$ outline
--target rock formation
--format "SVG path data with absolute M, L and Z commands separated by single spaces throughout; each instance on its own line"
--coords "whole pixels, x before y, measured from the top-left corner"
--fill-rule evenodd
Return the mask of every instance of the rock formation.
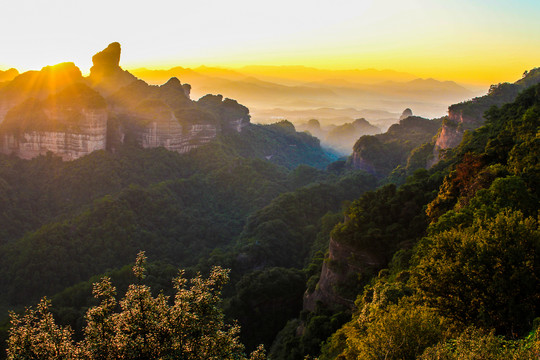
M 119 65 L 121 51 L 121 47 L 119 43 L 113 41 L 107 48 L 96 54 L 92 57 L 93 66 L 91 66 L 89 80 L 93 87 L 105 96 L 109 95 L 120 89 L 122 87 L 128 85 L 132 82 L 137 80 L 137 78 L 128 72 L 123 70 Z
M 399 119 L 400 121 L 408 117 L 413 115 L 412 110 L 410 108 L 406 108 L 402 113 Z
M 143 148 L 164 147 L 170 150 L 185 153 L 212 140 L 223 131 L 241 131 L 250 121 L 249 110 L 235 101 L 219 95 L 208 95 L 195 102 L 189 99 L 191 87 L 176 78 L 172 78 L 161 86 L 151 86 L 121 68 L 119 64 L 121 52 L 120 44 L 112 43 L 107 48 L 93 56 L 93 64 L 89 78 L 83 78 L 79 69 L 72 63 L 65 63 L 21 74 L 0 88 L 0 152 L 13 153 L 23 158 L 31 158 L 50 151 L 66 160 L 75 159 L 96 150 L 112 148 L 126 139 L 133 139 Z
M 474 130 L 481 126 L 485 122 L 484 113 L 493 106 L 500 106 L 506 103 L 513 102 L 521 90 L 534 85 L 540 82 L 540 68 L 536 68 L 524 73 L 522 78 L 514 83 L 504 83 L 490 86 L 488 94 L 462 103 L 451 105 L 448 109 L 448 118 L 443 124 L 436 140 L 433 152 L 433 160 L 427 165 L 430 167 L 437 163 L 440 159 L 441 150 L 455 147 L 460 143 L 466 130 Z
M 18 70 L 14 69 L 15 68 L 11 68 L 9 69 L 4 71 L 0 70 L 0 82 L 9 81 L 13 80 L 19 74 Z
M 71 61 L 53 66 L 47 66 L 38 71 L 29 71 L 17 76 L 0 89 L 0 123 L 2 123 L 9 109 L 21 103 L 29 98 L 44 99 L 49 96 L 62 90 L 67 86 L 84 81 L 80 71 Z
M 324 262 L 322 268 L 320 277 L 316 288 L 312 293 L 306 292 L 304 295 L 304 302 L 303 306 L 304 310 L 315 311 L 317 302 L 321 302 L 329 306 L 343 305 L 351 309 L 354 305 L 354 299 L 348 299 L 336 293 L 335 287 L 346 280 L 352 274 L 356 274 L 360 273 L 367 268 L 377 268 L 382 265 L 382 261 L 373 255 L 366 251 L 359 251 L 353 247 L 336 241 L 330 237 L 328 258 Z
M 83 84 L 74 84 L 61 92 L 42 101 L 30 99 L 10 109 L 0 127 L 0 148 L 3 153 L 13 153 L 22 158 L 29 159 L 46 153 L 50 151 L 66 160 L 72 160 L 88 154 L 96 150 L 104 149 L 106 145 L 107 123 L 108 115 L 105 100 L 96 92 Z
M 389 174 L 398 166 L 406 166 L 410 154 L 412 150 L 426 143 L 431 142 L 441 125 L 442 121 L 438 119 L 431 120 L 415 116 L 410 116 L 400 120 L 399 124 L 395 124 L 390 127 L 386 133 L 369 136 L 363 136 L 356 142 L 353 148 L 353 152 L 348 162 L 354 168 L 366 171 L 377 176 L 385 176 Z

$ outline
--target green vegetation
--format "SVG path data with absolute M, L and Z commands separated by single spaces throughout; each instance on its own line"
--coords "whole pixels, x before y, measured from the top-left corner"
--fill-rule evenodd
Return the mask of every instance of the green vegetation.
M 468 123 L 481 123 L 485 112 L 494 106 L 500 106 L 514 101 L 520 92 L 540 82 L 540 68 L 534 68 L 533 70 L 527 71 L 523 74 L 523 78 L 515 83 L 501 83 L 490 87 L 488 94 L 468 101 L 453 105 L 449 107 L 449 112 L 457 114 L 464 117 Z
M 353 319 L 333 335 L 324 347 L 321 358 L 361 359 L 414 359 L 533 358 L 538 356 L 537 319 L 539 315 L 540 228 L 537 221 L 539 204 L 536 184 L 539 178 L 535 141 L 540 123 L 540 85 L 521 93 L 514 103 L 488 111 L 486 125 L 467 136 L 459 147 L 451 152 L 448 160 L 431 171 L 431 178 L 440 178 L 440 171 L 450 170 L 441 183 L 437 194 L 429 204 L 423 198 L 430 225 L 408 233 L 403 230 L 397 232 L 413 243 L 413 247 L 399 247 L 388 267 L 359 291 Z M 347 228 L 360 224 L 372 229 L 376 223 L 365 216 L 363 208 L 357 205 L 350 208 L 349 220 L 340 226 Z M 374 244 L 360 235 L 368 232 L 361 228 L 343 239 L 362 250 Z M 380 237 L 380 232 L 373 229 L 370 236 Z M 378 211 L 365 200 L 367 209 Z M 383 213 L 390 217 L 392 212 L 387 210 Z M 400 221 L 392 221 L 396 227 Z
M 143 253 L 139 253 L 133 271 L 138 283 L 130 285 L 124 297 L 118 302 L 116 298 L 116 289 L 112 284 L 110 278 L 105 277 L 93 285 L 93 293 L 99 304 L 88 309 L 85 316 L 87 324 L 84 330 L 84 338 L 79 341 L 74 341 L 71 328 L 57 325 L 50 311 L 51 304 L 44 297 L 35 309 L 27 309 L 23 316 L 12 314 L 11 321 L 13 326 L 10 330 L 7 352 L 8 359 L 157 359 L 246 359 L 243 353 L 244 348 L 238 338 L 239 326 L 227 326 L 224 321 L 224 317 L 219 308 L 221 289 L 227 281 L 227 271 L 217 267 L 213 269 L 208 278 L 204 279 L 199 275 L 189 281 L 183 277 L 183 272 L 173 280 L 175 291 L 173 298 L 160 294 L 154 297 L 149 287 L 142 284 L 144 278 L 146 258 Z M 264 352 L 260 347 L 248 359 L 264 359 Z
M 430 120 L 414 116 L 410 116 L 391 126 L 386 133 L 369 136 L 362 136 L 355 144 L 353 148 L 354 156 L 352 159 L 352 166 L 365 170 L 382 178 L 389 175 L 392 171 L 398 167 L 406 167 L 410 168 L 409 174 L 420 167 L 415 164 L 418 160 L 411 160 L 410 166 L 408 166 L 409 159 L 412 155 L 411 153 L 414 149 L 431 142 L 432 138 L 436 135 L 442 123 L 441 119 Z M 424 161 L 421 167 L 425 167 L 425 161 Z M 413 156 L 418 157 L 416 152 Z
M 11 330 L 4 321 L 2 337 L 9 333 L 8 356 L 67 357 L 68 352 L 82 358 L 143 358 L 192 356 L 244 358 L 241 341 L 249 352 L 264 343 L 273 359 L 302 359 L 307 356 L 325 359 L 531 359 L 539 356 L 540 283 L 539 166 L 540 84 L 522 92 L 513 103 L 485 112 L 486 123 L 475 131 L 467 131 L 460 146 L 446 152 L 445 160 L 428 171 L 420 167 L 432 150 L 430 135 L 442 122 L 410 117 L 383 136 L 365 137 L 356 142 L 364 160 L 389 177 L 380 179 L 361 171 L 353 171 L 341 161 L 327 166 L 332 159 L 321 150 L 317 140 L 306 134 L 299 134 L 287 120 L 273 125 L 246 125 L 241 133 L 226 130 L 218 139 L 183 156 L 160 149 L 144 150 L 126 144 L 113 153 L 99 152 L 67 164 L 50 155 L 27 161 L 8 156 L 0 156 L 0 306 L 17 310 Z M 231 119 L 245 114 L 236 103 L 211 95 L 197 104 L 212 113 L 229 106 Z M 134 278 L 128 265 L 140 249 L 146 251 L 155 262 L 148 265 L 147 285 L 142 285 L 140 257 Z M 100 298 L 92 298 L 92 286 L 103 273 L 113 280 L 125 297 L 117 303 L 110 280 L 102 280 L 94 289 Z M 178 266 L 194 277 L 191 288 L 179 277 L 173 286 L 167 283 Z M 46 295 L 53 298 L 53 308 L 44 300 L 36 310 L 21 310 Z M 190 351 L 176 345 L 188 332 Z M 215 265 L 230 269 L 231 285 L 223 286 L 227 274 Z M 161 107 L 167 101 L 147 99 L 146 105 Z M 236 319 L 243 329 L 223 325 Z M 162 91 L 180 91 L 174 83 Z M 205 280 L 197 272 L 212 274 Z
M 290 194 L 276 203 L 274 215 L 308 217 L 315 223 L 329 211 L 339 210 L 342 201 L 353 199 L 376 185 L 372 177 L 338 168 L 327 172 L 301 163 L 305 163 L 324 168 L 332 159 L 321 150 L 318 140 L 306 134 L 298 134 L 284 123 L 273 126 L 247 125 L 240 134 L 235 131 L 225 132 L 214 141 L 185 155 L 158 149 L 142 149 L 132 145 L 118 145 L 115 152 L 99 151 L 72 162 L 63 162 L 51 154 L 27 161 L 11 156 L 0 155 L 0 177 L 2 213 L 0 217 L 0 270 L 4 275 L 0 281 L 0 310 L 18 309 L 36 302 L 46 294 L 54 299 L 53 313 L 59 324 L 71 325 L 77 338 L 81 337 L 85 326 L 84 313 L 92 306 L 91 285 L 97 274 L 108 273 L 124 290 L 131 280 L 125 267 L 140 249 L 148 252 L 157 262 L 150 265 L 152 286 L 172 296 L 171 287 L 163 280 L 171 276 L 171 269 L 182 265 L 191 273 L 197 268 L 209 271 L 214 264 L 223 262 L 233 269 L 233 283 L 226 290 L 227 298 L 224 309 L 228 317 L 239 319 L 247 330 L 241 336 L 251 349 L 262 342 L 270 346 L 275 335 L 301 307 L 306 275 L 301 269 L 312 251 L 311 240 L 300 233 L 305 227 L 302 221 L 292 222 L 290 233 L 304 240 L 297 241 L 295 252 L 303 255 L 295 264 L 276 258 L 275 262 L 283 267 L 261 271 L 235 263 L 237 259 L 256 258 L 249 248 L 249 242 L 240 239 L 249 216 L 263 209 L 281 194 Z M 298 197 L 303 208 L 286 207 L 295 213 L 281 212 L 280 208 L 291 197 Z M 253 329 L 267 324 L 266 335 L 260 337 Z M 262 291 L 269 280 L 277 283 L 273 291 Z M 260 243 L 275 249 L 278 245 L 261 238 Z M 290 311 L 284 313 L 278 304 L 288 304 Z M 257 294 L 260 300 L 250 299 L 247 294 Z M 3 326 L 0 336 L 4 338 L 8 327 Z M 319 248 L 324 249 L 328 244 L 322 239 Z M 291 293 L 278 289 L 295 289 Z M 311 184 L 311 189 L 300 190 Z M 261 315 L 259 320 L 253 312 Z

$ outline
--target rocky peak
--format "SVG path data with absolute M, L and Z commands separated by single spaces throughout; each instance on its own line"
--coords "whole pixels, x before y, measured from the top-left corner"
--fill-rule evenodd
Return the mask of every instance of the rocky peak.
M 0 82 L 5 81 L 10 81 L 14 79 L 19 74 L 18 70 L 14 69 L 15 68 L 11 68 L 9 69 L 4 71 L 0 70 Z
M 178 78 L 174 77 L 172 77 L 164 84 L 160 86 L 160 89 L 167 91 L 178 93 L 179 92 L 184 94 L 187 99 L 191 98 L 190 97 L 191 85 L 187 84 L 182 84 Z
M 308 128 L 313 129 L 320 130 L 321 128 L 320 122 L 316 119 L 310 119 L 306 124 Z
M 190 98 L 191 86 L 191 85 L 186 83 L 182 85 L 185 94 L 188 99 Z
M 111 72 L 115 71 L 120 70 L 119 64 L 121 52 L 121 47 L 118 42 L 114 42 L 110 44 L 109 43 L 108 47 L 94 55 L 92 58 L 93 65 L 90 72 L 97 72 L 95 71 L 104 72 Z
M 440 150 L 456 147 L 461 142 L 465 130 L 474 130 L 483 125 L 485 119 L 483 114 L 493 106 L 500 106 L 507 103 L 513 102 L 519 93 L 521 91 L 540 82 L 540 68 L 534 68 L 529 71 L 525 71 L 521 79 L 513 83 L 502 83 L 491 86 L 487 94 L 461 103 L 451 105 L 448 109 L 448 120 L 443 123 L 442 128 L 438 135 L 434 148 L 433 159 L 429 166 L 436 164 L 440 159 Z
M 89 79 L 93 86 L 101 93 L 105 95 L 110 95 L 122 87 L 128 85 L 138 79 L 127 71 L 123 70 L 119 65 L 121 50 L 121 46 L 117 41 L 110 44 L 103 50 L 95 54 L 92 58 L 93 65 L 90 70 L 90 74 Z
M 406 108 L 402 113 L 399 119 L 400 121 L 408 117 L 413 115 L 413 113 L 411 109 L 410 108 Z
M 161 86 L 164 87 L 179 88 L 183 86 L 182 85 L 179 79 L 175 77 L 171 77 L 166 83 Z

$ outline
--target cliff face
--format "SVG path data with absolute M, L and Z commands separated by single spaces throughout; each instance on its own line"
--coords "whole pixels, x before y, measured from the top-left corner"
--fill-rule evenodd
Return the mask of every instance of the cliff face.
M 436 139 L 433 149 L 433 156 L 427 162 L 426 167 L 430 168 L 439 162 L 441 157 L 441 150 L 452 148 L 458 146 L 462 140 L 464 135 L 463 128 L 458 126 L 453 122 L 449 124 L 443 123 L 440 131 Z
M 208 95 L 195 102 L 190 99 L 190 85 L 181 83 L 178 79 L 172 78 L 162 86 L 151 86 L 119 67 L 121 49 L 119 43 L 113 43 L 94 56 L 90 77 L 83 78 L 79 69 L 71 62 L 21 74 L 0 88 L 0 152 L 13 153 L 23 158 L 29 159 L 50 151 L 66 160 L 76 159 L 93 151 L 108 148 L 107 139 L 114 144 L 123 143 L 128 136 L 144 148 L 163 147 L 169 150 L 184 153 L 207 143 L 224 131 L 241 131 L 250 121 L 249 110 L 232 99 L 225 99 L 220 95 Z M 112 117 L 116 121 L 108 122 Z
M 81 83 L 76 83 L 68 86 L 58 93 L 50 96 L 42 101 L 35 99 L 28 99 L 18 105 L 11 108 L 6 114 L 4 120 L 0 126 L 0 148 L 3 153 L 13 153 L 22 158 L 29 159 L 50 151 L 66 160 L 72 160 L 88 154 L 96 150 L 104 149 L 106 145 L 107 124 L 108 114 L 105 101 L 98 93 Z
M 479 127 L 485 121 L 483 117 L 476 114 L 465 114 L 463 108 L 457 107 L 450 107 L 448 113 L 448 118 L 442 125 L 439 133 L 435 141 L 432 159 L 428 162 L 427 167 L 431 167 L 440 160 L 440 150 L 456 147 L 461 141 L 463 139 L 464 129 L 474 129 Z
M 484 122 L 484 120 L 482 116 L 478 117 L 478 116 L 464 114 L 462 109 L 454 109 L 450 108 L 448 112 L 448 118 L 455 123 L 466 124 L 472 124 L 470 125 L 480 124 Z
M 451 105 L 448 110 L 448 121 L 444 123 L 440 131 L 436 140 L 433 152 L 433 159 L 427 164 L 429 168 L 435 164 L 440 160 L 441 150 L 456 147 L 461 141 L 465 130 L 474 130 L 483 125 L 485 121 L 484 113 L 493 106 L 500 106 L 506 103 L 513 102 L 519 93 L 521 91 L 540 82 L 540 68 L 535 68 L 530 71 L 526 71 L 521 79 L 513 83 L 504 83 L 491 86 L 487 94 L 462 103 Z
M 153 121 L 148 125 L 137 135 L 141 145 L 145 148 L 165 147 L 169 150 L 181 153 L 185 153 L 209 142 L 217 136 L 218 130 L 216 126 L 209 124 L 195 124 L 183 126 L 179 124 L 176 118 L 172 116 L 169 121 Z
M 324 262 L 316 289 L 311 293 L 306 292 L 304 295 L 304 310 L 314 311 L 318 301 L 328 305 L 337 304 L 352 308 L 354 305 L 354 299 L 348 299 L 338 294 L 335 287 L 344 282 L 351 275 L 361 273 L 364 268 L 371 267 L 375 268 L 381 266 L 381 262 L 374 256 L 366 252 L 358 252 L 352 247 L 338 242 L 330 238 L 328 258 Z
M 10 133 L 2 134 L 0 138 L 1 150 L 4 153 L 13 153 L 21 158 L 28 159 L 51 152 L 59 156 L 64 160 L 73 160 L 89 154 L 94 151 L 105 149 L 106 145 L 107 121 L 107 112 L 104 110 L 83 110 L 82 114 L 84 118 L 81 122 L 81 126 L 79 131 L 33 131 L 29 130 L 17 135 Z
M 362 145 L 362 147 L 358 146 L 352 154 L 350 158 L 350 163 L 352 168 L 365 171 L 376 176 L 378 172 L 373 163 L 361 156 L 361 152 L 367 147 Z

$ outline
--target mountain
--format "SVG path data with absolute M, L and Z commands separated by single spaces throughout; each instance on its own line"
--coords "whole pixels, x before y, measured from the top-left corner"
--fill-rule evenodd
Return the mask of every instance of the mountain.
M 363 108 L 389 112 L 401 111 L 405 106 L 414 106 L 417 112 L 433 116 L 443 114 L 449 104 L 470 98 L 476 94 L 455 82 L 430 79 L 418 79 L 411 75 L 388 70 L 346 70 L 332 71 L 304 67 L 270 66 L 251 66 L 235 69 L 202 67 L 191 69 L 177 67 L 165 70 L 132 69 L 135 75 L 151 83 L 159 84 L 174 76 L 193 84 L 193 94 L 201 96 L 207 93 L 216 93 L 225 92 L 250 108 L 255 122 L 268 123 L 278 115 L 295 122 L 316 118 L 324 122 L 332 119 L 317 110 L 324 108 L 344 109 L 349 108 L 359 109 Z M 384 123 L 391 116 L 379 115 L 369 117 L 363 114 L 341 119 L 342 122 L 350 122 L 359 117 L 364 117 L 371 122 L 382 119 Z M 277 107 L 283 109 L 283 113 L 275 115 L 271 110 Z M 302 112 L 312 113 L 303 117 Z
M 337 151 L 337 152 L 349 155 L 354 144 L 358 138 L 364 135 L 370 135 L 380 133 L 380 129 L 372 125 L 365 118 L 359 118 L 350 123 L 329 127 L 321 128 L 320 124 L 317 120 L 313 119 L 299 128 L 309 132 L 309 133 L 322 139 L 322 144 Z
M 398 167 L 404 167 L 411 161 L 411 157 L 415 155 L 411 153 L 414 149 L 431 142 L 432 138 L 436 135 L 442 123 L 442 119 L 437 119 L 431 120 L 415 116 L 410 116 L 399 121 L 399 123 L 393 125 L 383 134 L 368 136 L 362 136 L 354 145 L 352 154 L 348 161 L 353 168 L 364 170 L 381 177 L 387 176 Z
M 17 69 L 11 68 L 12 69 L 4 70 L 6 71 L 0 70 L 0 82 L 9 81 L 13 80 L 19 73 Z
M 135 324 L 149 324 L 145 304 L 168 314 L 173 298 L 177 306 L 206 310 L 196 298 L 203 295 L 211 307 L 207 325 L 240 322 L 240 336 L 248 352 L 263 342 L 272 359 L 484 359 L 537 359 L 540 346 L 540 284 L 539 167 L 540 85 L 522 89 L 513 102 L 486 111 L 480 127 L 473 129 L 437 165 L 425 170 L 439 130 L 449 118 L 429 119 L 412 114 L 413 102 L 392 113 L 396 122 L 384 133 L 359 137 L 349 160 L 337 159 L 320 148 L 320 141 L 285 119 L 269 125 L 252 124 L 248 107 L 219 95 L 205 95 L 194 102 L 190 86 L 173 77 L 160 86 L 148 84 L 119 67 L 120 47 L 114 43 L 96 55 L 90 77 L 83 77 L 74 64 L 66 63 L 22 74 L 0 85 L 0 100 L 7 109 L 0 125 L 2 134 L 19 141 L 19 156 L 27 143 L 44 152 L 49 145 L 29 137 L 55 133 L 58 150 L 26 159 L 0 152 L 0 340 L 9 339 L 10 351 L 22 343 L 28 351 L 59 338 L 69 354 L 69 338 L 83 339 L 87 312 L 104 320 L 127 342 L 125 322 L 107 315 L 120 302 L 123 316 L 132 317 Z M 305 125 L 314 132 L 334 131 L 341 140 L 356 127 L 369 130 L 372 122 L 357 116 L 354 121 L 329 125 L 313 118 Z M 83 145 L 71 140 L 77 135 L 88 144 L 92 130 L 105 139 L 105 148 L 63 162 L 67 149 L 80 149 Z M 161 326 L 129 328 L 130 337 L 159 343 Z M 228 286 L 204 280 L 215 265 L 230 269 Z M 132 272 L 134 257 L 142 249 L 149 256 L 144 277 L 140 259 Z M 190 337 L 201 339 L 197 319 L 190 315 Z M 234 79 L 237 73 L 203 68 L 207 72 Z M 23 310 L 45 296 L 52 301 L 50 307 L 44 299 L 36 310 Z M 10 326 L 8 311 L 31 314 L 25 318 L 15 315 Z M 132 299 L 136 289 L 144 294 L 131 303 L 114 299 Z M 514 86 L 493 89 L 513 96 Z M 185 269 L 180 280 L 170 283 L 180 267 Z M 178 338 L 186 333 L 167 327 Z M 27 357 L 44 358 L 43 353 L 29 353 Z M 524 82 L 535 81 L 536 70 Z M 106 124 L 106 130 L 88 124 Z M 493 101 L 488 95 L 477 103 Z M 137 348 L 151 350 L 140 341 Z M 348 106 L 342 112 L 356 114 Z
M 45 67 L 40 71 L 27 72 L 19 75 L 0 89 L 0 150 L 4 153 L 14 153 L 23 158 L 32 158 L 50 151 L 66 160 L 73 160 L 97 150 L 113 150 L 125 141 L 133 141 L 146 148 L 162 146 L 173 151 L 186 152 L 207 143 L 224 131 L 241 131 L 250 121 L 249 110 L 235 101 L 221 96 L 206 96 L 197 101 L 190 100 L 190 86 L 173 77 L 161 86 L 150 86 L 119 66 L 121 51 L 120 44 L 114 43 L 92 57 L 93 64 L 88 78 L 84 78 L 78 68 L 72 63 L 68 63 Z
M 464 102 L 452 105 L 448 109 L 448 117 L 444 122 L 441 130 L 436 140 L 433 155 L 433 160 L 429 163 L 432 165 L 439 161 L 441 150 L 452 148 L 458 145 L 461 141 L 466 130 L 474 130 L 481 126 L 485 121 L 486 111 L 493 106 L 499 106 L 513 101 L 521 91 L 540 82 L 540 68 L 535 68 L 524 73 L 522 78 L 514 83 L 501 83 L 490 87 L 489 91 L 486 95 Z
M 407 73 L 390 70 L 362 69 L 364 70 L 355 69 L 351 70 L 332 70 L 320 69 L 303 66 L 253 66 L 246 66 L 237 70 L 240 72 L 271 81 L 283 82 L 290 81 L 302 82 L 321 81 L 328 79 L 345 79 L 350 82 L 373 83 L 389 80 L 407 81 L 415 78 L 415 76 Z
M 319 264 L 318 271 L 308 282 L 303 309 L 297 318 L 289 321 L 277 337 L 271 349 L 271 358 L 301 359 L 305 356 L 318 356 L 322 359 L 457 359 L 469 357 L 486 358 L 530 358 L 536 356 L 540 343 L 540 336 L 535 319 L 540 313 L 537 301 L 540 266 L 537 256 L 540 249 L 540 228 L 537 218 L 540 206 L 538 188 L 537 135 L 539 124 L 540 85 L 523 90 L 514 102 L 491 110 L 484 126 L 470 132 L 444 162 L 429 170 L 418 170 L 399 187 L 389 184 L 364 194 L 348 206 L 343 217 L 329 233 L 326 255 L 321 259 L 314 256 L 312 265 Z
M 246 104 L 251 108 L 266 107 L 270 104 L 276 104 L 285 103 L 292 100 L 297 101 L 330 101 L 336 97 L 330 89 L 312 87 L 301 85 L 292 86 L 260 80 L 256 78 L 230 71 L 213 68 L 201 67 L 192 70 L 177 67 L 167 70 L 159 70 L 137 69 L 132 70 L 133 74 L 152 83 L 161 83 L 171 77 L 177 77 L 193 84 L 193 96 L 201 96 L 207 93 L 225 93 Z

